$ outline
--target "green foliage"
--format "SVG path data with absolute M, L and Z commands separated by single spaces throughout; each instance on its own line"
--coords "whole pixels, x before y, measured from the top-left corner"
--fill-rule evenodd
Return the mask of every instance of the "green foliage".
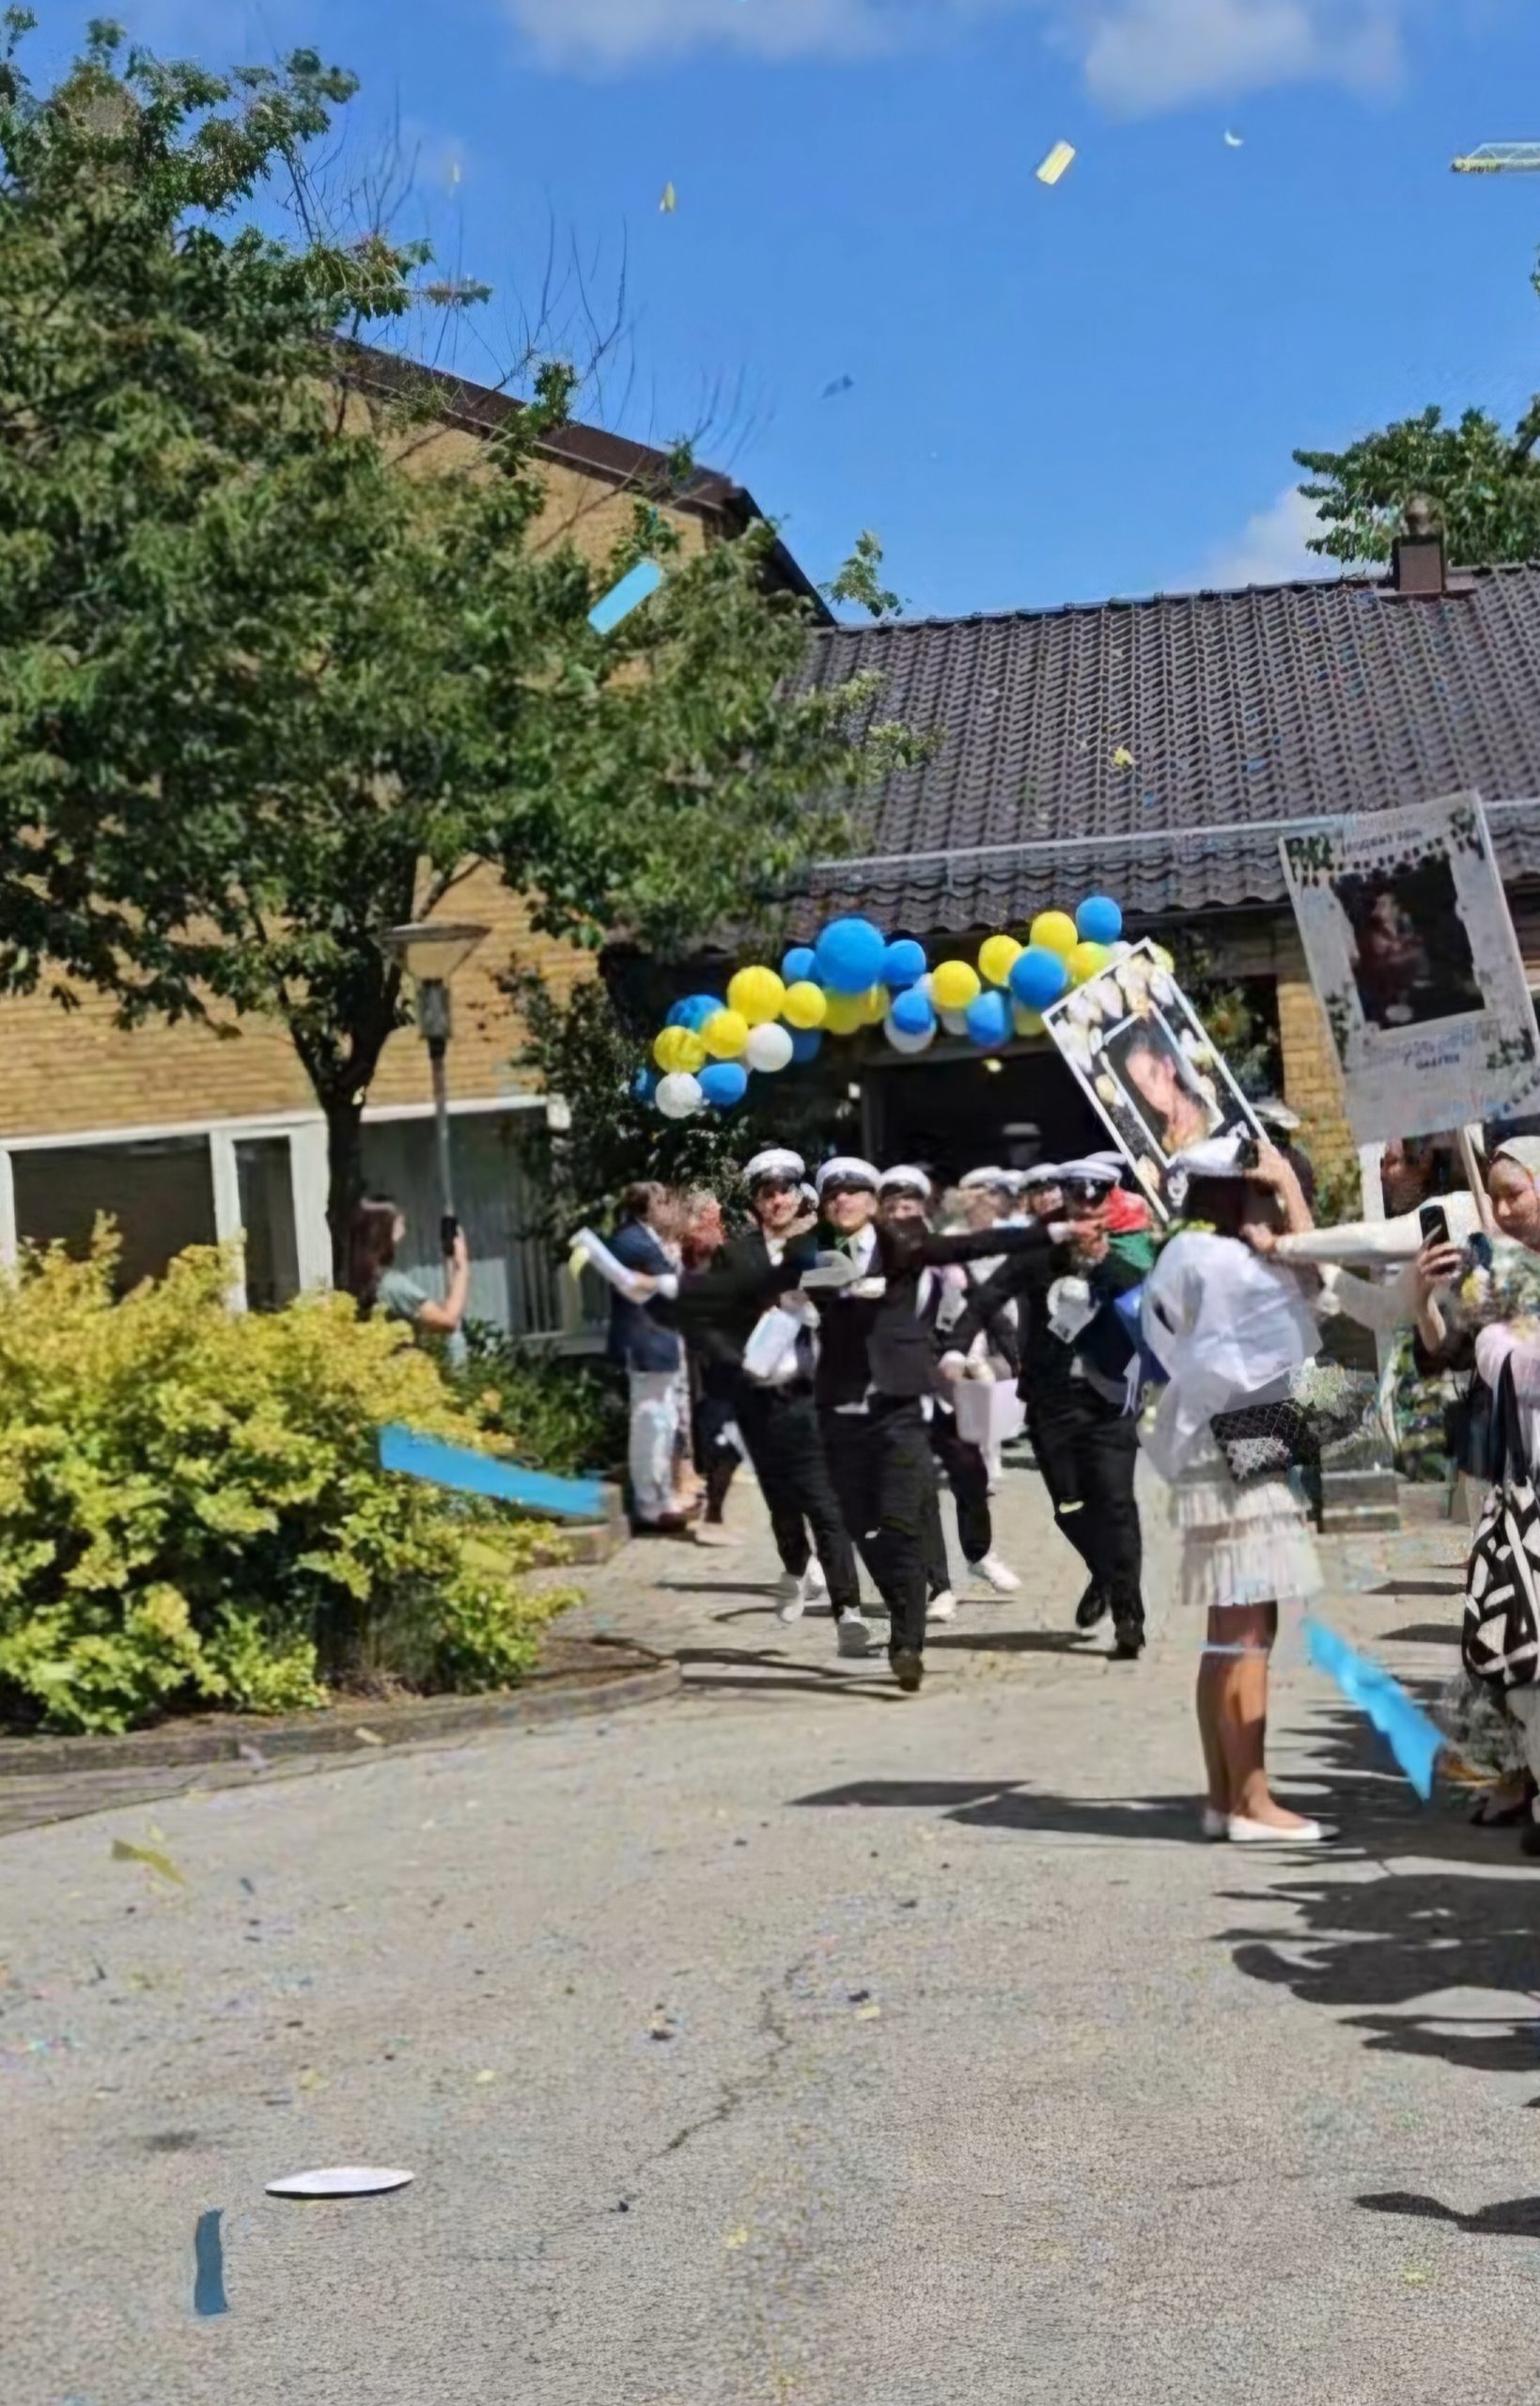
M 1315 479 L 1299 489 L 1317 507 L 1325 532 L 1311 541 L 1311 550 L 1348 563 L 1387 560 L 1408 503 L 1418 494 L 1433 501 L 1451 560 L 1468 565 L 1540 557 L 1540 465 L 1533 454 L 1540 432 L 1540 398 L 1536 396 L 1511 432 L 1482 409 L 1467 409 L 1453 422 L 1436 405 L 1362 437 L 1340 452 L 1298 450 L 1294 460 Z M 1540 293 L 1539 272 L 1530 279 Z
M 505 1440 L 507 1451 L 520 1462 L 561 1476 L 615 1473 L 625 1464 L 628 1423 L 627 1402 L 620 1375 L 609 1365 L 572 1359 L 550 1348 L 517 1342 L 492 1323 L 467 1323 L 468 1361 L 456 1382 L 476 1414 Z
M 878 621 L 898 612 L 901 606 L 899 595 L 881 582 L 883 550 L 879 539 L 873 530 L 864 530 L 858 536 L 855 548 L 833 580 L 820 588 L 828 601 L 854 604 Z
M 417 473 L 434 395 L 407 372 L 386 401 L 350 337 L 438 298 L 464 306 L 481 289 L 430 284 L 428 252 L 381 233 L 280 243 L 245 222 L 253 193 L 288 173 L 299 181 L 353 82 L 309 53 L 225 76 L 157 61 L 103 27 L 54 92 L 34 95 L 14 59 L 27 19 L 12 15 L 0 109 L 0 985 L 35 981 L 49 956 L 118 992 L 124 1010 L 267 1012 L 284 1021 L 330 1124 L 334 1244 L 359 1189 L 359 1113 L 386 1041 L 405 1016 L 400 976 L 381 940 L 489 863 L 529 898 L 539 929 L 593 945 L 622 925 L 672 947 L 780 883 L 814 844 L 833 841 L 850 798 L 910 748 L 895 730 L 870 726 L 871 683 L 798 690 L 808 605 L 770 584 L 770 527 L 686 557 L 657 507 L 693 473 L 682 449 L 606 560 L 593 564 L 549 524 L 539 445 L 571 405 L 575 369 L 540 356 L 474 476 Z M 644 555 L 667 567 L 665 586 L 604 639 L 586 624 L 592 602 Z
M 1237 980 L 1221 971 L 1212 949 L 1202 935 L 1184 926 L 1165 932 L 1160 939 L 1172 952 L 1178 980 L 1244 1096 L 1253 1101 L 1281 1093 L 1281 1056 L 1274 989 L 1270 980 Z
M 538 1622 L 565 1598 L 523 1594 L 515 1577 L 551 1539 L 544 1528 L 505 1523 L 424 1484 L 380 1472 L 377 1432 L 394 1421 L 459 1443 L 501 1448 L 402 1329 L 382 1320 L 359 1323 L 345 1298 L 310 1297 L 277 1314 L 231 1316 L 223 1304 L 229 1265 L 211 1250 L 180 1256 L 164 1280 L 113 1302 L 116 1243 L 103 1233 L 86 1261 L 52 1249 L 0 1284 L 0 1719 L 66 1730 L 117 1730 L 164 1713 L 219 1706 L 268 1713 L 322 1703 L 330 1682 L 480 1688 L 516 1680 L 532 1660 Z M 495 1531 L 492 1564 L 474 1541 Z

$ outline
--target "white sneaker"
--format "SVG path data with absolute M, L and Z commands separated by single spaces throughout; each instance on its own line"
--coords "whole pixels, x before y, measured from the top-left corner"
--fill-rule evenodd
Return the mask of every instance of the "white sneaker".
M 836 1624 L 837 1649 L 840 1657 L 865 1658 L 870 1650 L 870 1632 L 860 1611 L 847 1611 L 838 1617 Z
M 957 1610 L 957 1601 L 953 1591 L 947 1588 L 928 1601 L 926 1606 L 926 1621 L 949 1622 L 956 1617 Z
M 776 1617 L 784 1624 L 793 1624 L 801 1617 L 806 1601 L 803 1580 L 788 1572 L 784 1572 L 776 1584 Z
M 972 1566 L 972 1576 L 976 1580 L 983 1580 L 995 1593 L 1007 1594 L 1017 1592 L 1022 1584 L 1020 1578 L 992 1549 Z
M 827 1598 L 828 1592 L 827 1577 L 817 1557 L 814 1555 L 810 1560 L 802 1581 L 805 1601 L 817 1602 Z

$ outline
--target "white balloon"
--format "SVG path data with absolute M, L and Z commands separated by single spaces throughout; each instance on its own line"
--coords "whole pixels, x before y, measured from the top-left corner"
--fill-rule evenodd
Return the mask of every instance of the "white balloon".
M 884 1034 L 890 1045 L 900 1054 L 913 1055 L 921 1053 L 933 1042 L 936 1033 L 936 1023 L 934 1020 L 926 1027 L 918 1031 L 908 1031 L 896 1026 L 890 1014 L 884 1021 Z
M 704 1102 L 703 1091 L 696 1077 L 690 1073 L 673 1072 L 660 1079 L 654 1098 L 658 1110 L 670 1119 L 682 1119 L 701 1109 Z
M 939 1010 L 940 1021 L 948 1033 L 956 1038 L 968 1034 L 967 1014 L 965 1010 L 943 1009 Z
M 767 1022 L 754 1026 L 750 1032 L 744 1056 L 747 1066 L 754 1070 L 769 1073 L 778 1072 L 786 1068 L 793 1058 L 793 1042 L 790 1031 L 777 1022 Z

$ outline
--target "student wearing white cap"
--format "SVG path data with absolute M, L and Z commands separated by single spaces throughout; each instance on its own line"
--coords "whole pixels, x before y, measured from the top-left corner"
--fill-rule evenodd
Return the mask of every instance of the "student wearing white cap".
M 761 1490 L 783 1568 L 777 1593 L 777 1616 L 787 1623 L 800 1617 L 807 1602 L 827 1595 L 840 1630 L 842 1650 L 851 1650 L 846 1619 L 861 1624 L 859 1586 L 854 1555 L 832 1481 L 814 1402 L 812 1320 L 762 1378 L 745 1367 L 745 1351 L 766 1307 L 766 1280 L 785 1258 L 789 1233 L 807 1217 L 801 1191 L 806 1167 L 801 1155 L 788 1148 L 768 1148 L 752 1158 L 743 1172 L 754 1226 L 729 1241 L 715 1259 L 711 1294 L 690 1312 L 690 1329 L 709 1367 L 708 1377 L 730 1406 Z
M 1015 1173 L 991 1165 L 968 1171 L 959 1181 L 957 1192 L 965 1224 L 971 1230 L 1028 1225 L 1032 1213 L 1024 1183 L 1019 1193 L 1012 1183 Z M 994 1310 L 970 1348 L 974 1359 L 991 1364 L 996 1377 L 1016 1377 L 1019 1365 L 1019 1321 L 1015 1302 L 1006 1301 Z M 980 1289 L 1000 1268 L 1005 1255 L 998 1249 L 966 1264 L 964 1273 L 970 1289 Z M 1001 1448 L 991 1445 L 985 1454 L 989 1494 L 997 1492 L 1003 1476 Z M 1022 1213 L 1015 1209 L 1019 1199 L 1028 1205 Z
M 870 1163 L 848 1155 L 824 1164 L 818 1175 L 819 1206 L 859 1274 L 850 1285 L 824 1299 L 816 1388 L 826 1447 L 848 1529 L 864 1547 L 890 1616 L 890 1662 L 901 1690 L 914 1692 L 922 1680 L 927 1585 L 922 1541 L 926 1495 L 934 1492 L 934 1473 L 922 1403 L 933 1387 L 935 1369 L 931 1334 L 917 1308 L 922 1270 L 970 1259 L 988 1250 L 1045 1249 L 1047 1238 L 1037 1227 L 938 1237 L 908 1226 L 877 1226 L 879 1173 Z
M 1000 1593 L 1016 1592 L 1020 1580 L 994 1550 L 988 1472 L 982 1450 L 960 1434 L 949 1389 L 938 1379 L 935 1392 L 923 1401 L 934 1460 L 955 1500 L 959 1542 L 972 1574 Z M 879 1182 L 879 1222 L 886 1226 L 927 1226 L 933 1191 L 925 1172 L 906 1164 L 884 1173 Z M 927 1620 L 945 1621 L 954 1618 L 958 1605 L 952 1585 L 938 1492 L 933 1480 L 923 1534 L 928 1589 Z M 941 1269 L 924 1269 L 918 1284 L 917 1310 L 930 1327 L 938 1359 L 945 1340 L 941 1332 L 961 1307 L 967 1292 L 965 1265 L 955 1263 Z
M 1020 1311 L 1021 1366 L 1019 1384 L 1034 1457 L 1054 1508 L 1056 1523 L 1086 1565 L 1090 1579 L 1076 1609 L 1077 1626 L 1087 1631 L 1111 1611 L 1117 1658 L 1135 1661 L 1144 1646 L 1141 1531 L 1134 1492 L 1138 1425 L 1127 1410 L 1127 1367 L 1135 1349 L 1108 1306 L 1142 1282 L 1145 1266 L 1125 1258 L 1108 1238 L 1100 1207 L 1118 1180 L 1106 1165 L 1084 1160 L 1060 1165 L 1056 1189 L 1073 1233 L 1068 1242 L 1007 1259 L 976 1294 L 954 1329 L 942 1374 L 960 1377 L 966 1350 L 989 1310 L 1014 1296 Z

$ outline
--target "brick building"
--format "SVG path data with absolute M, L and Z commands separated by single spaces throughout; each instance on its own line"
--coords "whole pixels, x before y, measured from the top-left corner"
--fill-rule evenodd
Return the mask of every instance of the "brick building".
M 1308 1121 L 1317 1159 L 1347 1167 L 1353 1155 L 1324 1023 L 1306 973 L 1280 866 L 1280 832 L 1302 820 L 1403 805 L 1472 788 L 1483 794 L 1532 983 L 1540 984 L 1540 565 L 1447 574 L 1435 539 L 1402 545 L 1391 574 L 955 620 L 821 630 L 813 639 L 805 675 L 822 685 L 875 669 L 880 683 L 871 715 L 935 732 L 932 757 L 886 782 L 849 856 L 819 865 L 791 917 L 798 936 L 837 910 L 859 910 L 939 951 L 969 956 L 993 929 L 1021 933 L 1034 913 L 1104 890 L 1122 901 L 1129 934 L 1195 932 L 1216 974 L 1243 982 L 1277 1035 L 1283 1093 Z M 939 1041 L 919 1058 L 897 1056 L 874 1034 L 835 1049 L 843 1075 L 857 1072 L 864 1143 L 880 1157 L 930 1159 L 947 1169 L 1012 1151 L 1011 1129 L 1034 1124 L 1050 1159 L 1104 1138 L 1046 1040 L 1019 1042 L 997 1057 Z
M 45 992 L 0 999 L 0 1262 L 14 1258 L 19 1242 L 84 1239 L 102 1211 L 118 1220 L 128 1277 L 157 1270 L 181 1246 L 246 1233 L 246 1284 L 252 1302 L 273 1302 L 329 1277 L 324 1125 L 285 1028 L 247 1015 L 233 1039 L 192 1023 L 117 1029 L 109 999 L 84 990 L 70 1011 Z M 525 903 L 492 873 L 481 871 L 455 893 L 452 916 L 483 922 L 491 932 L 455 984 L 456 1036 L 451 1055 L 457 1185 L 474 1259 L 472 1312 L 522 1331 L 556 1331 L 571 1309 L 570 1290 L 554 1276 L 544 1247 L 521 1233 L 533 1217 L 522 1162 L 546 1107 L 517 1066 L 521 1032 L 494 981 L 515 959 L 561 989 L 592 973 L 592 959 L 532 930 Z M 680 530 L 686 551 L 739 535 L 760 515 L 750 494 L 720 474 L 704 470 L 676 492 L 663 452 L 577 424 L 540 445 L 547 501 L 539 534 L 568 539 L 590 558 L 606 557 L 639 496 L 653 500 Z M 410 1027 L 392 1038 L 372 1090 L 366 1126 L 366 1177 L 403 1203 L 419 1245 L 431 1246 L 437 1223 L 427 1053 Z M 434 387 L 435 423 L 412 432 L 411 464 L 421 473 L 475 473 L 483 444 L 519 405 L 500 394 L 367 352 L 349 353 L 346 372 L 357 410 L 398 397 L 407 376 Z M 777 545 L 770 575 L 827 612 L 787 551 Z

